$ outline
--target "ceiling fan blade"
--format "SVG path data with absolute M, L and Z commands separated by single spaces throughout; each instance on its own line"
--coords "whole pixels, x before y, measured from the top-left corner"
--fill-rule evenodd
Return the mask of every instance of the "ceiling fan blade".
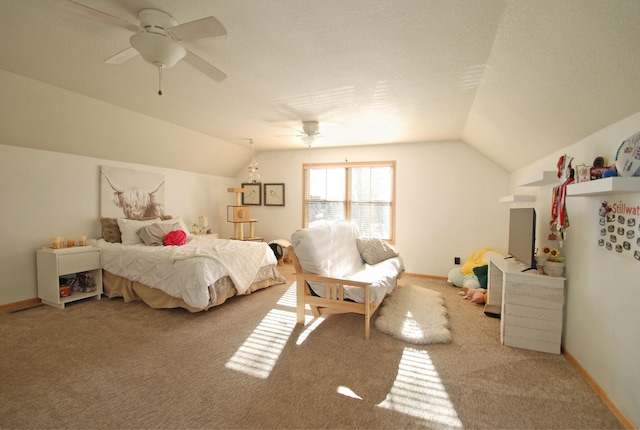
M 228 34 L 222 23 L 212 16 L 208 17 L 178 25 L 167 30 L 169 34 L 181 41 L 190 41 L 203 38 L 221 36 Z
M 275 137 L 294 137 L 301 138 L 305 136 L 301 131 L 299 134 L 287 134 L 275 135 Z
M 133 31 L 138 31 L 140 27 L 129 22 L 95 9 L 83 5 L 71 0 L 58 0 L 57 6 L 67 11 L 93 19 L 108 24 L 113 25 Z
M 227 75 L 189 50 L 187 50 L 187 54 L 184 58 L 185 61 L 215 81 L 219 82 L 226 79 Z
M 116 65 L 121 64 L 139 54 L 133 47 L 130 47 L 125 49 L 106 59 L 104 62 L 108 64 L 112 64 Z

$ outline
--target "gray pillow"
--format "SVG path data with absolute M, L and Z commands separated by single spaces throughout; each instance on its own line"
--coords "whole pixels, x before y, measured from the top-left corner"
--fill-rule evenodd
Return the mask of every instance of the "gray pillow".
M 137 233 L 146 246 L 160 246 L 164 245 L 164 237 L 170 232 L 176 230 L 182 230 L 179 222 L 174 223 L 156 223 L 140 228 Z
M 356 241 L 357 247 L 364 261 L 369 265 L 373 265 L 385 260 L 398 256 L 398 253 L 384 240 L 377 238 L 357 238 Z

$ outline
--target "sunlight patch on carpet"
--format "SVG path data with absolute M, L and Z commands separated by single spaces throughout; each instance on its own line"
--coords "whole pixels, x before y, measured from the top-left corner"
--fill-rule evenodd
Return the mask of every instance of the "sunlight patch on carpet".
M 272 309 L 263 319 L 246 340 L 226 364 L 225 367 L 235 370 L 263 379 L 268 377 L 276 363 L 296 323 L 296 313 Z
M 283 295 L 275 305 L 293 310 L 272 309 L 267 314 L 225 365 L 226 368 L 241 372 L 258 378 L 265 379 L 269 376 L 296 325 L 296 288 L 295 283 Z M 306 316 L 306 324 L 311 320 L 312 316 Z
M 419 344 L 451 343 L 451 334 L 443 297 L 441 293 L 428 289 L 409 285 L 396 287 L 392 294 L 383 301 L 378 317 L 375 322 L 375 327 L 380 331 L 388 334 L 396 338 L 410 343 Z
M 296 345 L 300 345 L 306 340 L 310 333 L 314 331 L 324 320 L 324 317 L 318 317 L 312 324 L 307 326 L 308 322 L 313 318 L 309 315 L 305 315 L 305 329 L 298 337 L 296 341 Z
M 339 386 L 337 390 L 337 393 L 348 397 L 360 400 L 362 400 L 362 397 L 358 396 L 354 391 L 347 387 L 343 386 Z
M 425 420 L 437 427 L 456 428 L 464 428 L 435 367 L 430 358 L 427 351 L 422 351 L 411 348 L 405 348 L 399 366 L 397 375 L 389 392 L 384 401 L 376 406 L 389 409 Z

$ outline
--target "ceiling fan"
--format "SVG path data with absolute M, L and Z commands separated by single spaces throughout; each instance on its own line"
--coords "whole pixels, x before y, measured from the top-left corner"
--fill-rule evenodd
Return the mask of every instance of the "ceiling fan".
M 319 140 L 322 136 L 319 130 L 319 121 L 302 121 L 302 130 L 296 137 L 301 138 L 302 142 L 306 145 L 310 147 Z
M 58 0 L 57 5 L 63 9 L 110 25 L 114 25 L 135 32 L 130 38 L 131 46 L 105 60 L 107 64 L 120 64 L 134 57 L 139 54 L 146 61 L 158 68 L 159 76 L 159 89 L 158 94 L 162 95 L 161 86 L 162 70 L 173 66 L 183 58 L 189 64 L 215 81 L 221 81 L 226 78 L 226 74 L 184 47 L 182 42 L 188 42 L 207 37 L 223 36 L 227 34 L 225 27 L 213 16 L 181 24 L 166 12 L 154 9 L 141 9 L 138 14 L 139 24 L 134 24 L 103 12 L 70 0 Z

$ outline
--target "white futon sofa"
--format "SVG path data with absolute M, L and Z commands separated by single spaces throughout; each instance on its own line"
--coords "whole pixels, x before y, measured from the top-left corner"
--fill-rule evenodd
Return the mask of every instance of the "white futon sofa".
M 395 288 L 397 279 L 405 271 L 402 259 L 392 247 L 381 239 L 359 238 L 357 231 L 349 222 L 341 221 L 335 223 L 299 230 L 293 233 L 291 237 L 292 251 L 290 255 L 296 270 L 297 282 L 297 322 L 301 324 L 305 323 L 305 304 L 310 306 L 316 318 L 322 315 L 354 312 L 365 315 L 365 338 L 369 339 L 371 317 L 385 297 Z

